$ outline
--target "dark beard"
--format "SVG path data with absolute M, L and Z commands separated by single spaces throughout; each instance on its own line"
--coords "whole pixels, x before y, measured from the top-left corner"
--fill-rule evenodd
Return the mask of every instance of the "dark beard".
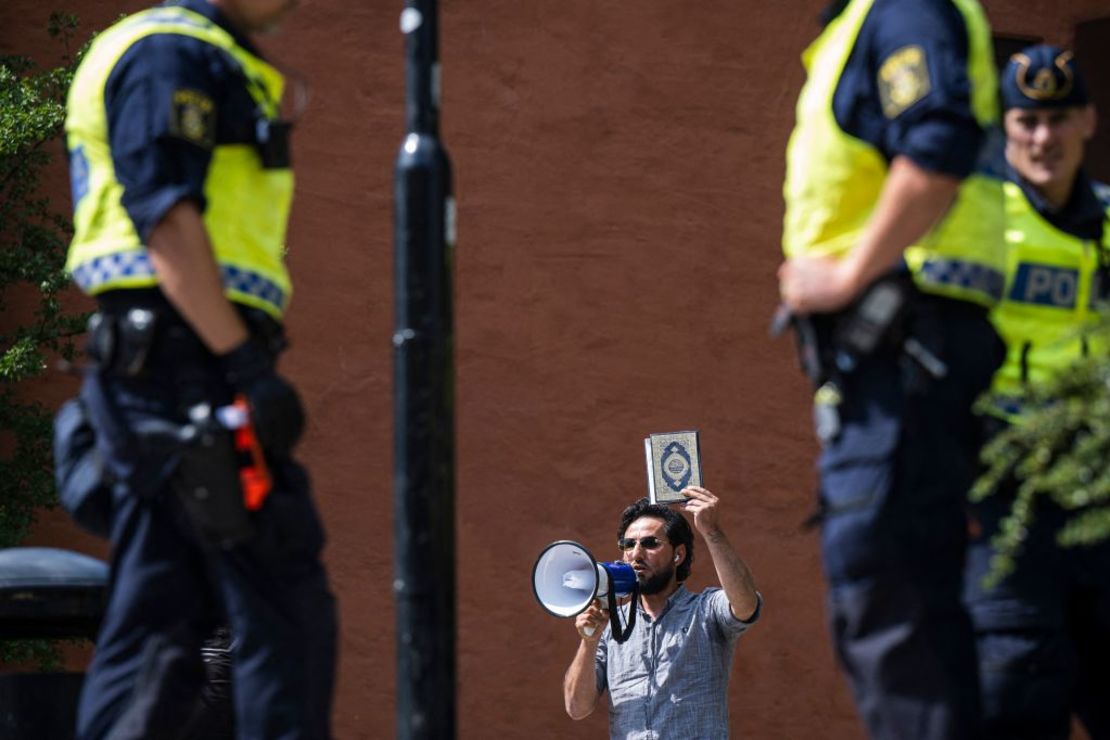
M 653 595 L 661 592 L 669 585 L 675 572 L 673 564 L 667 570 L 658 572 L 653 575 L 647 577 L 637 576 L 640 593 L 643 595 Z

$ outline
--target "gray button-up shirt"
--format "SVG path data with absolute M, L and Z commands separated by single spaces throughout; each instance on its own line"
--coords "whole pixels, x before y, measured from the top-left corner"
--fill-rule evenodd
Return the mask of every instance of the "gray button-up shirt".
M 637 621 L 627 642 L 619 645 L 612 637 L 611 626 L 607 626 L 597 647 L 596 670 L 598 690 L 609 690 L 610 716 L 610 737 L 614 740 L 717 740 L 729 737 L 727 690 L 732 659 L 738 637 L 759 618 L 763 599 L 749 622 L 738 620 L 732 615 L 726 594 L 718 587 L 694 594 L 681 585 L 671 596 L 661 616 L 655 621 L 637 604 Z M 628 605 L 620 608 L 622 624 L 627 624 Z

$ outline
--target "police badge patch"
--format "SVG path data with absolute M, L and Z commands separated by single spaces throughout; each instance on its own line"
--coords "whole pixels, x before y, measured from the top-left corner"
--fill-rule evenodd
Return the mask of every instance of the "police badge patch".
M 210 97 L 199 91 L 187 89 L 179 89 L 174 92 L 172 99 L 172 106 L 170 122 L 170 134 L 184 140 L 206 149 L 211 149 L 215 141 L 215 105 Z
M 921 46 L 911 45 L 897 50 L 884 60 L 878 72 L 878 91 L 884 115 L 888 118 L 894 118 L 927 95 L 931 89 L 931 83 L 925 51 Z

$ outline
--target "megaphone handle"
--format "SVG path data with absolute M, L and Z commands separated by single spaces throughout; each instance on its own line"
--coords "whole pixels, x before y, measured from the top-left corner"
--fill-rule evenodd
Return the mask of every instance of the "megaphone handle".
M 583 634 L 587 637 L 589 637 L 593 635 L 595 631 L 595 627 L 585 627 L 583 630 Z

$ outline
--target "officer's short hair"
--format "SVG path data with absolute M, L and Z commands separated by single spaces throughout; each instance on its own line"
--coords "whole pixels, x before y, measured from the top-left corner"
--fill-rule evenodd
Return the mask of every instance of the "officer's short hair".
M 676 578 L 679 583 L 688 578 L 694 558 L 694 538 L 692 530 L 686 519 L 671 506 L 653 504 L 645 497 L 628 506 L 622 513 L 616 538 L 623 538 L 629 526 L 636 520 L 642 517 L 652 517 L 662 520 L 667 537 L 672 546 L 685 545 L 686 555 L 676 569 Z
M 1072 52 L 1052 45 L 1040 44 L 1029 47 L 1011 56 L 1003 72 L 1001 82 L 1001 93 L 1003 108 L 1051 108 L 1083 106 L 1090 102 L 1085 79 L 1074 60 Z

